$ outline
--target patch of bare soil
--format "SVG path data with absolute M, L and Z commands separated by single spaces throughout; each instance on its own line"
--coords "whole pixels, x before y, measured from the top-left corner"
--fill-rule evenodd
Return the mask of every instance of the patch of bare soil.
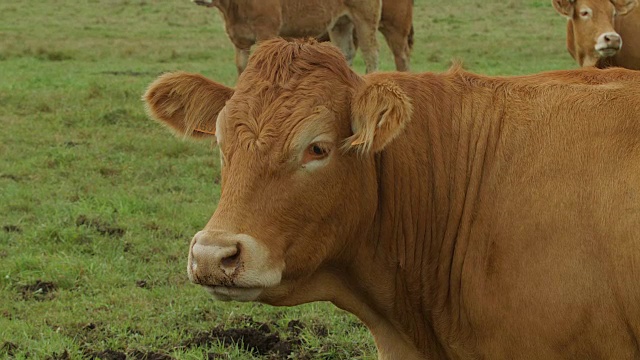
M 32 299 L 40 301 L 46 300 L 50 300 L 54 297 L 54 293 L 57 287 L 53 282 L 49 282 L 40 280 L 36 280 L 34 283 L 21 286 L 18 287 L 19 292 L 24 300 L 30 300 Z
M 116 237 L 120 238 L 125 234 L 126 230 L 123 228 L 111 225 L 104 222 L 98 219 L 90 219 L 84 215 L 80 215 L 76 220 L 76 226 L 86 226 L 95 229 L 98 233 L 112 237 Z
M 287 328 L 288 335 L 284 339 L 276 332 L 272 331 L 270 326 L 265 323 L 255 322 L 250 319 L 250 327 L 224 329 L 223 327 L 219 326 L 208 332 L 199 332 L 191 339 L 181 345 L 185 347 L 205 346 L 211 343 L 218 342 L 226 346 L 230 346 L 237 344 L 241 348 L 256 355 L 263 356 L 271 360 L 289 359 L 293 352 L 303 343 L 299 336 L 302 330 L 306 326 L 297 320 L 293 320 L 288 323 Z M 207 355 L 209 359 L 227 359 L 226 355 L 222 354 L 211 353 Z
M 0 348 L 0 354 L 5 354 L 11 357 L 15 355 L 15 353 L 18 349 L 18 345 L 8 341 L 5 341 Z
M 250 317 L 242 318 L 238 327 L 224 328 L 220 326 L 208 331 L 194 333 L 191 338 L 178 344 L 168 344 L 159 349 L 141 351 L 133 349 L 124 350 L 118 349 L 93 350 L 91 344 L 98 342 L 109 334 L 100 332 L 101 325 L 94 323 L 79 324 L 78 330 L 87 335 L 81 341 L 84 349 L 82 359 L 108 360 L 172 360 L 176 358 L 168 355 L 172 350 L 199 347 L 206 347 L 212 344 L 221 344 L 228 347 L 236 346 L 257 356 L 270 360 L 283 360 L 288 359 L 307 360 L 314 359 L 313 354 L 303 348 L 302 332 L 307 326 L 299 320 L 292 320 L 287 323 L 286 328 L 280 327 L 276 322 L 268 323 L 256 322 Z M 6 341 L 0 348 L 0 355 L 5 354 L 10 356 L 18 350 L 20 346 Z M 224 351 L 207 353 L 203 359 L 229 360 L 233 359 Z M 313 333 L 321 337 L 327 336 L 328 331 L 324 325 L 312 325 L 309 328 Z M 71 358 L 67 350 L 59 353 L 54 353 L 46 357 L 47 360 L 66 360 Z M 44 284 L 40 280 L 38 284 Z M 30 285 L 35 288 L 36 284 Z M 94 334 L 90 336 L 86 334 Z
M 22 230 L 19 226 L 10 224 L 11 225 L 4 225 L 2 230 L 8 233 L 21 233 L 22 231 Z
M 168 355 L 160 353 L 154 352 L 144 352 L 136 350 L 126 353 L 122 351 L 110 350 L 104 350 L 106 351 L 94 352 L 85 354 L 86 358 L 90 359 L 109 360 L 173 360 L 174 358 Z

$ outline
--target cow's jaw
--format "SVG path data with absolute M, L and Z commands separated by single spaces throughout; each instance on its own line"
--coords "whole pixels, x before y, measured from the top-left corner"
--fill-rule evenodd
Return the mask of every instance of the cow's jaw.
M 264 289 L 276 286 L 280 284 L 284 267 L 284 262 L 273 260 L 268 248 L 249 235 L 232 233 L 215 230 L 211 231 L 199 231 L 192 240 L 189 254 L 187 270 L 189 278 L 192 282 L 204 286 L 216 299 L 224 301 L 254 301 L 259 298 Z

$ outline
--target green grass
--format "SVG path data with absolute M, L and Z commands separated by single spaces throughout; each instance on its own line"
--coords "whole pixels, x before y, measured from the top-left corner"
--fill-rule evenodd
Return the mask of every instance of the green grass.
M 295 340 L 292 358 L 351 359 L 375 359 L 375 348 L 368 332 L 355 318 L 323 302 L 291 308 L 277 308 L 255 304 L 213 302 L 205 291 L 187 282 L 185 266 L 188 241 L 209 220 L 219 196 L 219 163 L 210 144 L 178 140 L 146 117 L 140 97 L 149 83 L 161 72 L 176 70 L 198 72 L 231 86 L 236 80 L 233 50 L 216 11 L 195 6 L 187 0 L 57 0 L 59 1 L 0 2 L 0 357 L 78 359 L 109 350 L 128 353 L 132 358 L 163 354 L 179 359 L 200 359 L 215 354 L 232 359 L 258 358 L 237 344 L 224 344 L 219 341 L 195 341 L 216 329 L 254 327 L 263 323 L 283 340 Z M 576 68 L 564 47 L 564 20 L 553 11 L 550 1 L 416 0 L 415 19 L 416 42 L 412 60 L 412 71 L 443 71 L 456 59 L 462 60 L 467 69 L 484 74 L 523 74 L 553 69 Z M 381 37 L 381 69 L 391 70 L 394 63 Z M 362 74 L 364 65 L 358 56 L 354 66 Z M 297 320 L 303 329 L 294 329 Z

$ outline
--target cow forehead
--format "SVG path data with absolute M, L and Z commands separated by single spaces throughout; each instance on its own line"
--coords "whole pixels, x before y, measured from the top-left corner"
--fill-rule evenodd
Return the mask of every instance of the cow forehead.
M 615 8 L 613 4 L 608 0 L 577 0 L 575 6 L 578 11 L 582 10 L 583 8 L 587 8 L 591 9 L 594 13 L 598 13 L 613 14 Z
M 254 149 L 269 152 L 280 153 L 299 148 L 303 146 L 314 138 L 320 136 L 327 138 L 337 139 L 342 131 L 351 128 L 337 121 L 338 117 L 346 118 L 350 115 L 347 109 L 329 98 L 318 96 L 313 96 L 303 91 L 278 90 L 265 93 L 258 91 L 247 93 L 236 93 L 227 103 L 224 110 L 218 118 L 219 137 L 224 139 L 223 151 L 232 152 L 238 149 Z

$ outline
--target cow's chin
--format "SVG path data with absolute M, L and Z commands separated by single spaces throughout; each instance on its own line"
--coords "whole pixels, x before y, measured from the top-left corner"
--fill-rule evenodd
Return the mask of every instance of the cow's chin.
M 263 292 L 264 288 L 260 287 L 237 287 L 215 286 L 204 286 L 209 293 L 217 300 L 222 301 L 234 301 L 245 302 L 256 301 L 262 292 Z
M 614 56 L 619 50 L 619 48 L 602 48 L 600 49 L 596 49 L 597 52 L 599 56 L 603 58 L 610 57 Z

